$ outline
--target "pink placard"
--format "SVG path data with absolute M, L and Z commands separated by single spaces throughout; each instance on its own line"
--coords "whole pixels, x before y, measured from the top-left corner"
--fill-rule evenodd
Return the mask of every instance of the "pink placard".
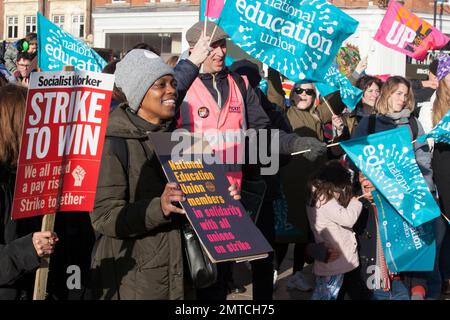
M 429 50 L 441 48 L 446 45 L 450 38 L 445 35 L 435 28 L 429 23 L 421 19 L 412 13 L 395 1 L 391 1 L 387 11 L 377 32 L 374 39 L 387 47 L 405 54 L 417 60 L 424 60 Z

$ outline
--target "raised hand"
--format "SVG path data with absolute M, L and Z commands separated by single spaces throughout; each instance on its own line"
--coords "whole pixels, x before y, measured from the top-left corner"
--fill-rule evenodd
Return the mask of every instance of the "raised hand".
M 194 47 L 191 51 L 189 58 L 190 61 L 199 67 L 205 61 L 209 54 L 212 49 L 209 45 L 210 38 L 209 36 L 205 36 L 202 34 Z

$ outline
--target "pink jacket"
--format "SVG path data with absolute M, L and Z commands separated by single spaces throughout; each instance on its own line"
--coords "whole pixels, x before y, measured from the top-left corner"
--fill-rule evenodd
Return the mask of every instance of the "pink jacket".
M 340 257 L 333 262 L 325 263 L 315 260 L 313 270 L 315 275 L 322 276 L 328 276 L 342 274 L 350 271 L 358 267 L 359 263 L 356 238 L 352 228 L 356 222 L 362 210 L 362 203 L 355 199 L 351 200 L 347 208 L 342 207 L 335 198 L 322 205 L 318 204 L 314 207 L 307 207 L 307 211 L 309 222 L 315 238 L 315 243 L 327 242 L 333 247 L 338 249 L 341 253 Z

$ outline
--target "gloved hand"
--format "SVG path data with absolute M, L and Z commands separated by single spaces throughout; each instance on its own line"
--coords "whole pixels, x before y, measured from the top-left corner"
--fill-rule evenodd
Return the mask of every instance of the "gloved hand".
M 202 34 L 192 50 L 188 59 L 193 63 L 199 67 L 205 61 L 209 54 L 212 49 L 209 45 L 210 40 L 210 36 L 205 36 Z
M 320 156 L 325 154 L 327 149 L 325 143 L 318 140 L 318 139 L 311 137 L 299 137 L 294 141 L 293 148 L 293 152 L 301 151 L 310 149 L 310 152 L 306 152 L 302 154 L 304 157 L 310 161 L 314 161 Z

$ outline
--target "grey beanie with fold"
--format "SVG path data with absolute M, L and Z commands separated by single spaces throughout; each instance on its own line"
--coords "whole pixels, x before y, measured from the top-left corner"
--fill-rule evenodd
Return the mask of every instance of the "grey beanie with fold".
M 126 97 L 130 108 L 135 112 L 139 110 L 140 105 L 148 90 L 156 80 L 166 75 L 174 75 L 173 69 L 165 63 L 161 57 L 150 51 L 142 49 L 134 49 L 125 55 L 125 57 L 116 65 L 115 76 L 115 83 L 118 88 L 120 88 Z

